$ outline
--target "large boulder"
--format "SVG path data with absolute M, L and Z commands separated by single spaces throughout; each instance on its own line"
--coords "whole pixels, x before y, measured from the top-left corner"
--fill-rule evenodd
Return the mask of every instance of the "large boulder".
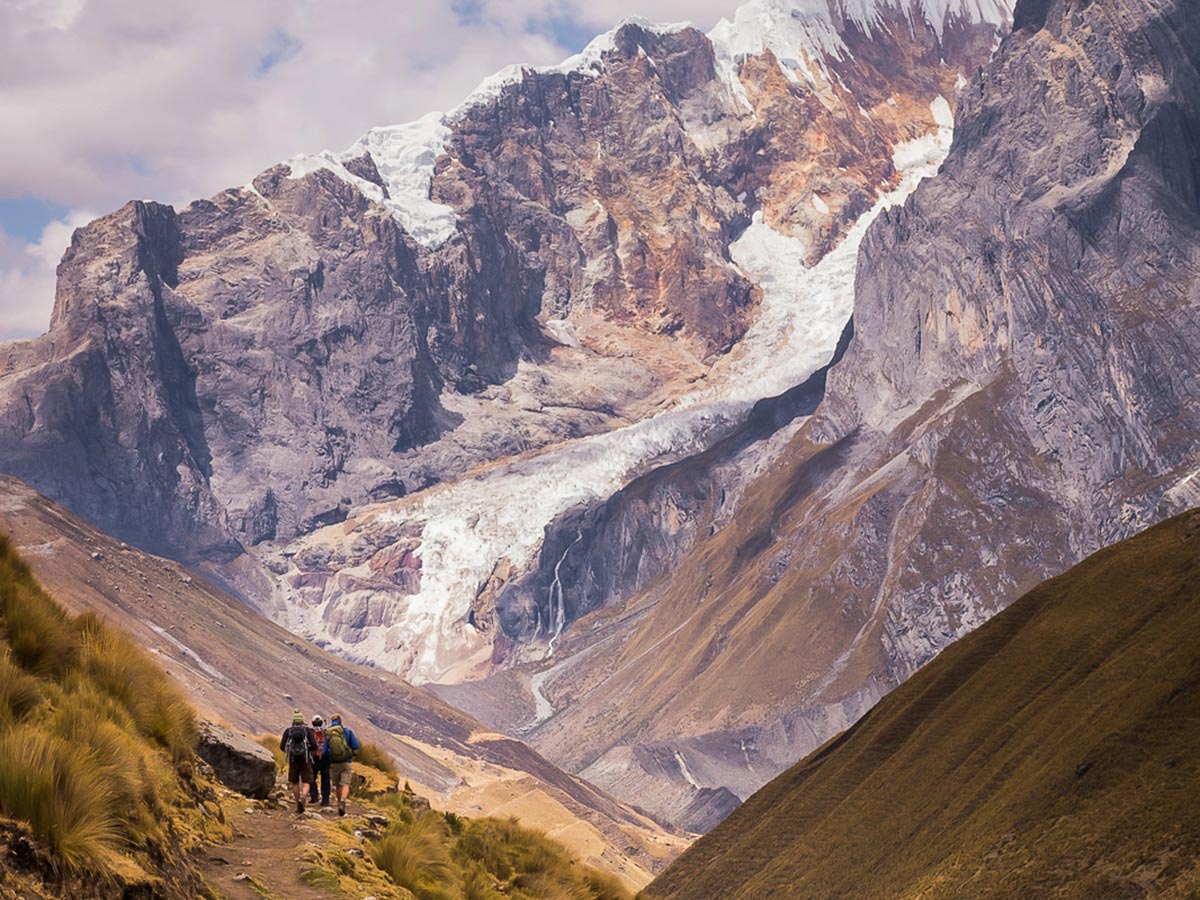
M 267 798 L 274 786 L 276 778 L 276 764 L 273 753 L 245 736 L 208 721 L 201 723 L 197 754 L 213 768 L 221 782 L 230 788 L 252 798 L 263 799 Z

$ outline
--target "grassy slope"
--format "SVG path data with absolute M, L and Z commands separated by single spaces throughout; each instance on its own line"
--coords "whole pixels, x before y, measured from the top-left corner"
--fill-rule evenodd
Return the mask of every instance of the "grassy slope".
M 0 537 L 0 898 L 11 888 L 20 896 L 115 896 L 129 890 L 171 899 L 196 896 L 202 887 L 189 861 L 189 852 L 204 842 L 229 836 L 211 787 L 197 777 L 193 763 L 195 717 L 179 691 L 144 651 L 92 614 L 71 617 L 41 589 L 4 537 Z
M 559 843 L 543 833 L 520 825 L 515 818 L 467 818 L 435 810 L 408 789 L 398 790 L 395 776 L 355 763 L 356 780 L 348 817 L 312 814 L 298 818 L 287 803 L 227 798 L 224 813 L 242 839 L 228 851 L 216 847 L 206 871 L 211 883 L 230 900 L 361 900 L 366 896 L 382 900 L 536 900 L 630 900 L 632 893 L 613 875 L 582 864 Z
M 1099 553 L 1034 590 L 983 627 L 950 647 L 851 729 L 761 789 L 724 823 L 692 847 L 646 890 L 653 898 L 890 898 L 1120 898 L 1200 896 L 1200 567 L 1200 511 L 1193 511 Z

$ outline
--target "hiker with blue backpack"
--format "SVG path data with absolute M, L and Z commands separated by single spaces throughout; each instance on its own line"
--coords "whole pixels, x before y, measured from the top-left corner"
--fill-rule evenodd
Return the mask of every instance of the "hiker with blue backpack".
M 330 726 L 325 732 L 326 742 L 326 749 L 330 759 L 330 777 L 337 795 L 339 816 L 346 816 L 346 800 L 349 794 L 352 780 L 352 764 L 354 753 L 360 749 L 360 743 L 352 730 L 344 726 L 340 715 L 332 715 Z
M 288 781 L 291 786 L 296 805 L 296 812 L 301 815 L 305 809 L 303 797 L 314 781 L 313 763 L 317 755 L 317 747 L 313 730 L 305 724 L 304 719 L 299 710 L 295 710 L 293 716 L 291 725 L 283 733 L 280 743 L 280 749 L 284 752 L 288 766 Z
M 312 720 L 312 728 L 317 747 L 317 751 L 314 760 L 314 780 L 310 786 L 309 797 L 310 802 L 315 803 L 320 799 L 320 807 L 325 808 L 329 807 L 331 791 L 330 773 L 331 759 L 326 736 L 324 717 L 317 715 Z M 318 795 L 318 781 L 319 783 L 319 798 Z

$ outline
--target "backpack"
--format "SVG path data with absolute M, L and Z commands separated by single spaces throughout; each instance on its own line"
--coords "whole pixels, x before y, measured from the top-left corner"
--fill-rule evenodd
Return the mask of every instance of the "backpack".
M 303 761 L 309 759 L 309 751 L 306 726 L 294 725 L 288 729 L 285 747 L 285 754 L 289 761 Z
M 326 738 L 330 751 L 332 762 L 339 763 L 350 761 L 354 755 L 347 740 L 344 728 L 340 724 L 327 729 Z
M 314 729 L 313 733 L 317 748 L 316 757 L 323 757 L 326 747 L 326 735 L 324 729 Z

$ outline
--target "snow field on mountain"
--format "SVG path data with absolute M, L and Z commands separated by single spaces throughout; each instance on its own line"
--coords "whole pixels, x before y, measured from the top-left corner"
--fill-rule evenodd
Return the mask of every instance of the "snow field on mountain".
M 432 113 L 420 119 L 406 124 L 371 129 L 345 152 L 298 155 L 286 161 L 292 178 L 301 178 L 320 169 L 327 169 L 358 189 L 368 198 L 385 207 L 413 238 L 427 247 L 436 248 L 444 243 L 457 231 L 457 216 L 451 207 L 433 201 L 430 196 L 435 162 L 444 151 L 450 132 L 441 113 Z M 369 153 L 387 190 L 349 171 L 345 164 Z

